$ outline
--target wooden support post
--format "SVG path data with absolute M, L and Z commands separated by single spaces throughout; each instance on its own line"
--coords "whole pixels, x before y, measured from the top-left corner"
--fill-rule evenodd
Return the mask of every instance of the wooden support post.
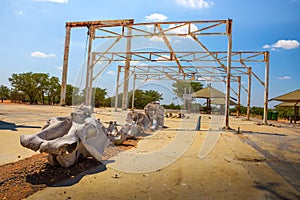
M 71 27 L 66 25 L 66 31 L 65 40 L 64 53 L 63 68 L 62 75 L 61 92 L 60 105 L 63 106 L 66 104 L 66 89 L 67 81 L 68 63 L 69 51 L 70 41 Z
M 267 120 L 268 106 L 268 98 L 269 82 L 269 53 L 270 52 L 266 51 L 264 57 L 265 55 L 265 83 L 264 100 L 264 111 L 263 124 L 267 125 L 268 124 Z
M 249 120 L 250 120 L 250 116 L 251 102 L 251 82 L 252 68 L 250 67 L 248 67 L 248 90 L 247 88 L 248 92 L 247 105 L 247 114 L 246 119 Z
M 126 53 L 126 57 L 124 73 L 124 80 L 123 91 L 122 106 L 122 110 L 127 110 L 128 106 L 128 97 L 129 79 L 129 73 L 130 67 L 131 53 L 130 55 L 131 47 L 131 43 L 132 39 L 131 34 L 132 36 L 132 31 L 131 26 L 128 26 L 127 28 L 127 32 L 128 38 L 127 36 Z
M 86 80 L 86 88 L 85 86 L 86 92 L 85 101 L 85 105 L 89 105 L 88 106 L 92 104 L 92 88 L 93 70 L 92 53 L 92 42 L 94 38 L 94 28 L 93 26 L 89 26 L 88 34 L 89 34 L 88 54 L 87 59 L 87 63 Z
M 241 88 L 241 76 L 236 77 L 238 78 L 238 95 L 237 110 L 237 117 L 241 116 L 240 115 L 240 102 Z
M 232 21 L 233 20 L 229 19 L 227 21 L 227 31 L 228 43 L 227 60 L 227 71 L 226 88 L 225 111 L 225 129 L 230 129 L 229 124 L 229 115 L 230 97 L 230 92 L 231 70 L 231 61 L 232 43 Z
M 121 68 L 122 67 L 118 66 L 117 79 L 116 85 L 115 98 L 115 111 L 117 111 L 118 103 L 118 98 L 119 92 L 118 94 L 119 84 L 120 74 Z

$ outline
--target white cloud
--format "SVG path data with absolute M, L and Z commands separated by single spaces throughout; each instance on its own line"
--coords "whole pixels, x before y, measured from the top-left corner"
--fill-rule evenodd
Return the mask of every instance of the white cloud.
M 36 52 L 32 52 L 31 55 L 33 57 L 47 58 L 52 57 L 56 57 L 56 55 L 54 54 L 46 54 L 42 52 L 38 51 L 34 51 Z
M 278 40 L 275 44 L 271 45 L 266 44 L 266 45 L 263 46 L 263 48 L 271 48 L 271 50 L 282 49 L 292 49 L 299 48 L 300 44 L 297 40 Z
M 157 13 L 154 13 L 148 16 L 146 16 L 146 21 L 154 21 L 159 22 L 167 20 L 168 17 L 165 15 Z
M 142 66 L 146 63 L 144 63 L 138 60 L 134 61 L 130 61 L 130 65 L 133 66 Z M 123 63 L 121 64 L 125 66 L 125 61 L 120 61 L 120 63 Z
M 211 7 L 213 4 L 213 2 L 209 2 L 204 0 L 176 0 L 177 4 L 184 6 L 186 8 L 198 9 L 207 8 Z
M 19 11 L 18 13 L 19 15 L 23 15 L 24 14 L 23 11 Z
M 189 32 L 188 28 L 189 28 L 188 24 L 187 24 L 183 26 L 178 26 L 178 28 L 174 28 L 178 25 L 175 26 L 174 24 L 171 24 L 169 28 L 171 29 L 170 31 L 166 31 L 166 33 L 181 34 L 187 34 Z M 190 32 L 193 32 L 198 30 L 196 25 L 191 23 L 190 26 Z
M 273 47 L 277 48 L 290 49 L 298 48 L 300 44 L 299 43 L 298 41 L 294 40 L 280 40 L 276 42 L 273 46 Z
M 163 42 L 164 41 L 162 37 L 161 37 L 154 36 L 150 38 L 149 41 L 154 42 Z
M 278 77 L 278 79 L 283 80 L 290 80 L 292 78 L 289 76 L 280 76 L 282 77 Z
M 190 29 L 189 31 L 189 26 L 188 24 L 181 26 L 179 25 L 181 24 L 175 24 L 177 25 L 171 24 L 165 31 L 165 33 L 170 34 L 188 34 L 189 32 L 193 32 L 198 30 L 197 26 L 194 24 L 190 24 Z M 164 42 L 163 37 L 161 36 L 154 36 L 149 38 L 149 41 L 154 42 Z M 176 43 L 182 42 L 178 39 L 173 42 Z M 170 37 L 167 39 L 170 41 L 173 39 Z M 186 38 L 188 38 L 193 39 L 189 36 L 186 36 Z M 166 30 L 169 29 L 171 30 Z
M 110 70 L 110 71 L 107 72 L 107 74 L 111 75 L 115 75 L 115 71 Z
M 60 3 L 68 3 L 68 0 L 36 0 L 34 1 L 41 2 L 47 2 Z
M 156 61 L 169 61 L 169 59 L 171 59 L 169 54 L 162 54 L 161 56 L 157 57 Z
M 58 66 L 57 69 L 61 71 L 63 70 L 63 66 Z

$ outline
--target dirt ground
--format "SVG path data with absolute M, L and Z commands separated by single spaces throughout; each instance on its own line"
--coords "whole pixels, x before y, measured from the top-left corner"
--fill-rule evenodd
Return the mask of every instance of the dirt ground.
M 19 134 L 32 134 L 38 132 L 50 117 L 69 115 L 73 108 L 69 107 L 49 106 L 37 106 L 13 104 L 0 104 L 0 199 L 135 199 L 300 199 L 300 125 L 270 121 L 271 126 L 261 125 L 258 120 L 246 121 L 242 118 L 230 117 L 230 126 L 234 131 L 221 131 L 223 120 L 222 116 L 201 115 L 201 131 L 195 131 L 199 115 L 195 114 L 187 114 L 184 119 L 172 118 L 165 118 L 165 124 L 168 128 L 144 135 L 137 140 L 130 140 L 122 146 L 111 146 L 107 148 L 101 162 L 91 159 L 80 159 L 76 165 L 70 168 L 52 167 L 47 162 L 47 155 L 24 148 L 19 144 Z M 105 124 L 111 120 L 116 120 L 120 125 L 124 123 L 126 112 L 122 111 L 114 112 L 110 109 L 95 109 L 94 117 L 98 118 Z M 239 126 L 241 134 L 235 134 Z

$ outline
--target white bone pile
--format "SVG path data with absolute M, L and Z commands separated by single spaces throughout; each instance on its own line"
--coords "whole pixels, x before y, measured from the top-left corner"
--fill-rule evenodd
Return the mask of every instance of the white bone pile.
M 54 117 L 49 119 L 47 123 L 42 129 L 41 131 L 35 134 L 27 135 L 20 135 L 20 142 L 22 146 L 37 151 L 49 153 L 48 161 L 53 165 L 58 164 L 64 167 L 72 166 L 80 156 L 87 157 L 91 156 L 100 161 L 105 149 L 109 144 L 109 140 L 107 136 L 107 130 L 103 125 L 103 124 L 96 119 L 91 117 L 92 113 L 92 107 L 82 105 L 70 114 L 72 116 L 64 117 Z

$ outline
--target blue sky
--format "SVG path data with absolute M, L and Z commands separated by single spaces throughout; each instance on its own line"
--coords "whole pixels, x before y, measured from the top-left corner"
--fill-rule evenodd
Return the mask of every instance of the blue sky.
M 128 0 L 124 1 L 118 0 L 103 1 L 89 0 L 0 0 L 0 24 L 1 28 L 0 35 L 0 53 L 1 57 L 0 68 L 0 85 L 10 86 L 8 79 L 13 73 L 34 72 L 48 73 L 52 76 L 61 77 L 61 72 L 63 57 L 65 30 L 65 21 L 80 21 L 114 19 L 133 19 L 137 22 L 162 21 L 179 21 L 225 19 L 231 18 L 233 22 L 233 51 L 270 51 L 270 83 L 269 98 L 300 88 L 300 50 L 299 46 L 300 38 L 300 0 L 266 0 L 262 1 L 206 0 Z M 86 29 L 72 31 L 68 82 L 74 85 L 80 82 L 85 55 L 86 35 Z M 112 86 L 115 82 L 115 76 L 114 69 L 107 69 L 102 77 L 96 84 L 100 84 L 100 87 L 108 89 L 110 96 L 114 93 Z M 263 88 L 253 78 L 252 95 L 252 105 L 263 106 Z M 246 104 L 245 92 L 242 96 L 242 104 Z M 220 47 L 220 51 L 227 47 Z M 145 88 L 149 89 L 149 84 Z M 269 104 L 272 106 L 275 102 Z

